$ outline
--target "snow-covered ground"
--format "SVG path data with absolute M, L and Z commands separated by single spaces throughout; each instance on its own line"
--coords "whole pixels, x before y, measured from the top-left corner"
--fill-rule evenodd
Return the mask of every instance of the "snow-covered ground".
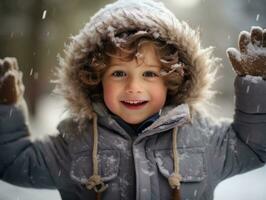
M 61 200 L 61 199 L 58 192 L 53 190 L 44 190 L 30 189 L 26 189 L 18 187 L 13 186 L 4 182 L 0 181 L 0 200 L 45 200 L 49 199 L 50 200 Z
M 240 175 L 234 177 L 226 180 L 219 184 L 215 192 L 215 196 L 214 200 L 266 200 L 266 167 L 262 167 L 262 168 Z M 37 136 L 56 132 L 56 126 L 61 119 L 64 118 L 65 114 L 62 114 L 63 107 L 63 103 L 61 99 L 56 98 L 48 97 L 43 98 L 38 107 L 39 108 L 38 113 L 36 120 L 32 121 L 32 130 Z M 0 182 L 0 200 L 45 200 L 49 199 L 54 200 L 61 200 L 58 191 L 46 190 L 24 189 L 7 184 L 3 182 Z M 225 103 L 219 102 L 217 103 L 222 104 L 221 108 L 225 111 L 224 116 L 231 115 L 232 105 Z

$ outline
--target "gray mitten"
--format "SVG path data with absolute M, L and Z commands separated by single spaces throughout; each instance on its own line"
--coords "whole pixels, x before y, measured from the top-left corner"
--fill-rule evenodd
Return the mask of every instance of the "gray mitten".
M 0 104 L 13 104 L 17 103 L 19 99 L 23 96 L 24 90 L 24 86 L 22 82 L 22 72 L 19 71 L 17 62 L 16 58 L 13 58 L 7 57 L 3 59 L 0 59 Z
M 242 31 L 239 36 L 239 50 L 238 50 L 234 48 L 228 48 L 227 50 L 227 54 L 236 73 L 240 76 L 250 75 L 255 76 L 260 76 L 264 78 L 262 79 L 266 79 L 266 29 L 262 29 L 261 27 L 252 27 L 250 33 L 245 31 Z

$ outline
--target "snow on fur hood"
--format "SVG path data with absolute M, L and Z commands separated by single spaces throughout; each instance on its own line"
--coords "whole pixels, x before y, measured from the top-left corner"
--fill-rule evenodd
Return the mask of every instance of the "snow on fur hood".
M 79 77 L 79 73 L 82 68 L 82 65 L 88 58 L 89 53 L 93 52 L 98 46 L 102 45 L 102 41 L 108 37 L 112 37 L 121 30 L 129 30 L 136 29 L 140 31 L 146 31 L 152 34 L 156 38 L 159 36 L 165 40 L 171 42 L 175 42 L 183 52 L 190 63 L 190 68 L 191 78 L 189 81 L 189 87 L 182 96 L 183 100 L 194 110 L 196 104 L 202 102 L 212 96 L 212 92 L 210 87 L 214 81 L 214 77 L 215 73 L 212 69 L 216 64 L 217 59 L 212 56 L 212 47 L 204 49 L 201 46 L 198 31 L 191 29 L 187 23 L 183 21 L 179 21 L 161 2 L 156 2 L 152 0 L 119 0 L 115 2 L 107 5 L 96 13 L 79 33 L 79 34 L 71 38 L 71 42 L 66 46 L 64 58 L 60 58 L 58 73 L 59 83 L 58 87 L 59 91 L 66 99 L 69 104 L 71 114 L 77 118 L 92 117 L 92 112 L 95 112 L 92 100 L 90 99 L 89 90 L 84 88 Z

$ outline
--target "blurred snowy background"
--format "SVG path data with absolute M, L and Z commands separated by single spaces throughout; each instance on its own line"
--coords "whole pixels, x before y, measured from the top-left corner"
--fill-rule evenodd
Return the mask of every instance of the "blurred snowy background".
M 39 136 L 56 133 L 56 124 L 65 117 L 64 108 L 64 102 L 60 97 L 50 94 L 54 86 L 53 79 L 54 68 L 57 64 L 56 54 L 61 53 L 65 43 L 68 39 L 70 35 L 75 35 L 98 9 L 102 7 L 107 3 L 113 1 L 103 0 L 94 1 L 90 0 L 0 0 L 0 57 L 11 56 L 17 57 L 21 68 L 24 73 L 24 82 L 26 86 L 26 90 L 25 97 L 28 103 L 31 116 L 31 126 L 34 136 Z M 266 7 L 265 0 L 225 0 L 221 1 L 205 0 L 162 0 L 176 15 L 179 19 L 187 21 L 191 26 L 195 28 L 199 27 L 201 33 L 203 46 L 206 47 L 211 45 L 215 47 L 215 54 L 222 59 L 224 67 L 219 70 L 219 80 L 214 87 L 220 92 L 212 101 L 220 106 L 215 108 L 211 111 L 215 116 L 232 118 L 233 112 L 233 84 L 234 74 L 226 57 L 225 52 L 228 47 L 237 45 L 238 33 L 243 30 L 250 30 L 250 26 L 259 25 L 266 29 Z M 236 176 L 225 181 L 219 184 L 215 192 L 215 200 L 266 200 L 266 167 L 264 167 L 245 174 Z M 48 199 L 59 200 L 59 195 L 56 191 L 25 189 L 13 186 L 0 181 L 0 200 L 44 200 Z

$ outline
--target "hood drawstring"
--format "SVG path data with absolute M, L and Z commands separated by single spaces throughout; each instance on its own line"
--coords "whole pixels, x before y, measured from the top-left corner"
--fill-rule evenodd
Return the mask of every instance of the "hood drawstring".
M 101 176 L 99 175 L 98 174 L 98 161 L 97 157 L 98 145 L 98 138 L 97 119 L 97 114 L 95 113 L 93 113 L 93 150 L 92 154 L 93 170 L 93 175 L 89 178 L 87 183 L 86 184 L 87 189 L 91 190 L 93 188 L 96 193 L 96 200 L 100 200 L 101 199 L 100 194 L 107 189 L 108 185 L 104 183 Z
M 173 130 L 172 137 L 172 149 L 173 153 L 174 167 L 174 172 L 168 179 L 169 184 L 170 186 L 173 190 L 173 200 L 181 200 L 180 193 L 180 186 L 181 176 L 179 172 L 179 155 L 177 149 L 177 137 L 178 129 L 176 126 Z

